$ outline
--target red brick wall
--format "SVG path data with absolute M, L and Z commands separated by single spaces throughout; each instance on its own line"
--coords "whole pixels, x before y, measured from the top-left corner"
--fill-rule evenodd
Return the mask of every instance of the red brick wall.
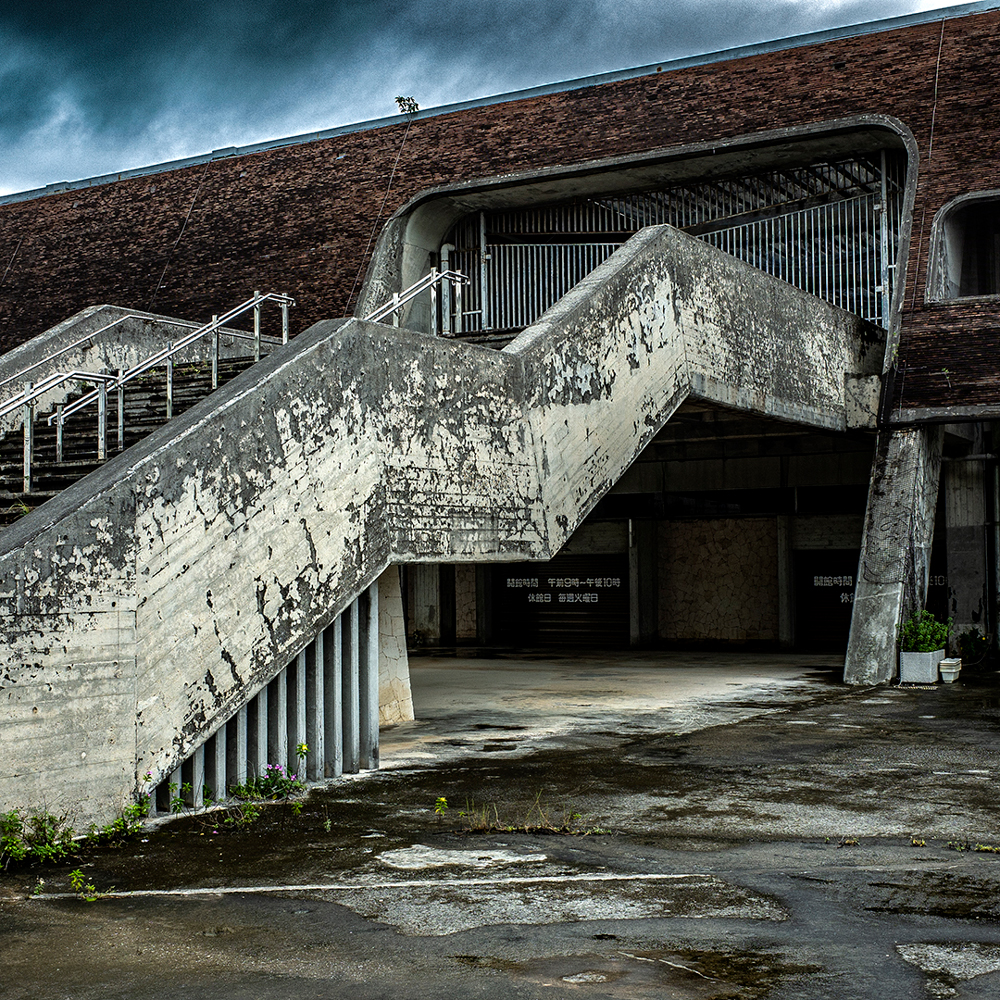
M 894 115 L 913 131 L 921 152 L 900 357 L 907 374 L 896 382 L 906 407 L 956 401 L 968 403 L 998 398 L 992 358 L 1000 320 L 984 306 L 923 306 L 923 291 L 930 222 L 941 204 L 965 191 L 1000 187 L 1000 126 L 996 113 L 1000 64 L 996 49 L 1000 14 L 993 12 L 943 22 L 923 25 L 416 120 L 408 131 L 383 219 L 423 188 L 462 180 L 808 124 L 865 113 Z M 286 291 L 298 298 L 292 329 L 302 329 L 318 319 L 347 313 L 405 126 L 398 124 L 0 207 L 0 275 L 17 252 L 0 292 L 0 350 L 8 350 L 88 304 L 103 301 L 201 320 L 239 301 L 255 289 Z

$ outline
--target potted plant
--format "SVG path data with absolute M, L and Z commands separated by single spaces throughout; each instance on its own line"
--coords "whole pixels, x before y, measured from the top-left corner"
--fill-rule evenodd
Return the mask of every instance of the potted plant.
M 913 614 L 903 622 L 900 628 L 900 683 L 935 683 L 938 678 L 938 665 L 945 656 L 947 643 L 953 619 L 949 618 L 946 622 L 939 622 L 932 613 L 925 610 Z

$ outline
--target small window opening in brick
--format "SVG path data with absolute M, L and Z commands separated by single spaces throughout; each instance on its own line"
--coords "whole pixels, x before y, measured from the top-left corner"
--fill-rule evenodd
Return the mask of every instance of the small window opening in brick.
M 944 298 L 1000 294 L 1000 200 L 977 202 L 958 208 L 949 215 L 944 225 Z

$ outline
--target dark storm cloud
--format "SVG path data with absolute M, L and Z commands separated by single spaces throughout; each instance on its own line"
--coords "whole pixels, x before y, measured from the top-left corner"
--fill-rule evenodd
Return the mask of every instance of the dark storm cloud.
M 6 4 L 0 8 L 0 193 L 95 174 L 395 113 L 394 95 L 411 94 L 425 107 L 687 55 L 905 13 L 928 5 L 921 0 L 578 0 L 398 0 L 304 0 L 294 3 L 277 0 L 163 0 L 159 2 Z

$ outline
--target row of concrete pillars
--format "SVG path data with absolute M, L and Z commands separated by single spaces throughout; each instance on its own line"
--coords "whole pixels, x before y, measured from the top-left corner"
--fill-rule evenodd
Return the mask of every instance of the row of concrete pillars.
M 176 811 L 180 807 L 195 808 L 225 798 L 231 788 L 264 775 L 268 766 L 280 766 L 286 773 L 310 781 L 379 768 L 379 599 L 377 582 L 367 589 L 293 660 L 151 791 L 152 812 Z

